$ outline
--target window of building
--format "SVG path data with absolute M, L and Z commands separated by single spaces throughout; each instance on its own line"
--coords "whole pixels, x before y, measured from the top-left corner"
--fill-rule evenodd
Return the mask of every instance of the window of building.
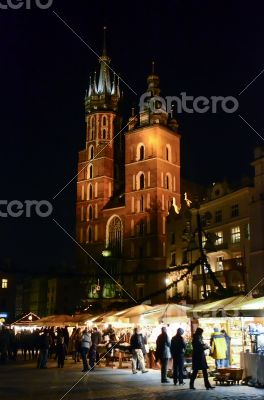
M 103 116 L 102 123 L 102 125 L 106 125 L 107 124 L 107 120 L 106 116 Z
M 166 160 L 171 162 L 171 147 L 168 143 L 166 146 Z
M 90 123 L 91 131 L 91 140 L 94 140 L 95 138 L 95 117 L 91 117 Z
M 7 289 L 8 287 L 8 279 L 4 278 L 2 280 L 2 286 L 1 284 L 2 289 Z
M 249 240 L 250 240 L 250 225 L 248 222 L 245 226 L 245 238 Z
M 200 299 L 203 299 L 207 297 L 211 292 L 211 287 L 210 285 L 206 285 L 206 296 L 204 296 L 204 289 L 202 285 L 200 288 Z
M 139 160 L 144 160 L 145 157 L 144 152 L 145 152 L 144 147 L 143 145 L 140 146 L 139 155 Z
M 144 189 L 145 185 L 145 178 L 143 172 L 140 176 L 139 181 L 139 187 L 140 189 Z
M 241 235 L 240 231 L 240 227 L 238 226 L 231 228 L 231 243 L 239 243 L 240 241 Z
M 102 133 L 102 138 L 105 139 L 106 139 L 106 130 L 107 129 L 103 128 Z
M 122 253 L 123 231 L 123 227 L 121 219 L 117 216 L 113 216 L 108 220 L 106 228 L 106 248 L 110 247 L 112 254 L 113 255 L 118 255 Z
M 92 220 L 93 216 L 93 211 L 92 206 L 89 206 L 89 220 Z
M 90 146 L 89 151 L 89 159 L 93 159 L 94 157 L 94 147 L 92 146 Z
M 215 233 L 218 237 L 215 241 L 215 245 L 218 245 L 223 244 L 223 232 L 221 231 L 219 231 Z
M 144 212 L 144 198 L 145 197 L 141 196 L 140 201 L 140 212 Z
M 224 256 L 217 256 L 216 259 L 216 271 L 221 271 L 225 268 L 223 268 L 223 264 Z
M 93 167 L 91 164 L 89 167 L 89 177 L 90 179 L 93 178 Z
M 238 217 L 239 215 L 239 205 L 237 204 L 235 204 L 231 206 L 231 215 L 232 219 L 234 217 Z
M 89 186 L 89 200 L 92 200 L 93 196 L 93 189 L 91 183 Z
M 222 210 L 216 210 L 215 213 L 215 223 L 219 223 L 222 222 Z
M 171 265 L 174 266 L 176 265 L 176 253 L 174 252 L 172 253 L 171 254 Z

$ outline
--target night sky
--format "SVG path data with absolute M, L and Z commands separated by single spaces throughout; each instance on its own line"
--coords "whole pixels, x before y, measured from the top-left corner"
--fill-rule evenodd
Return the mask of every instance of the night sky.
M 100 54 L 102 46 L 102 27 L 107 25 L 107 46 L 112 66 L 139 96 L 146 90 L 146 78 L 150 71 L 153 58 L 161 81 L 162 94 L 176 96 L 183 92 L 193 96 L 235 96 L 241 105 L 235 114 L 228 114 L 220 111 L 216 114 L 181 114 L 177 116 L 182 137 L 181 157 L 182 177 L 202 183 L 211 183 L 225 178 L 235 180 L 252 172 L 249 164 L 252 160 L 254 147 L 263 144 L 263 140 L 240 118 L 239 113 L 262 137 L 264 119 L 262 95 L 264 84 L 264 63 L 263 40 L 264 29 L 262 1 L 191 1 L 181 0 L 127 2 L 125 9 L 123 1 L 55 1 L 49 10 L 39 10 L 32 1 L 32 9 L 0 10 L 0 41 L 1 113 L 0 122 L 1 144 L 1 199 L 13 200 L 44 199 L 52 201 L 55 213 L 49 218 L 0 218 L 0 259 L 11 258 L 15 268 L 40 270 L 57 264 L 74 264 L 75 244 L 51 221 L 54 216 L 73 237 L 75 230 L 75 180 L 53 200 L 54 196 L 76 175 L 78 151 L 85 146 L 84 113 L 84 96 L 89 80 L 89 76 L 98 66 L 98 60 L 91 50 L 60 20 L 59 16 L 95 51 Z M 123 84 L 125 115 L 128 115 L 131 105 L 138 105 L 138 97 Z M 239 97 L 239 94 L 259 73 L 260 75 Z

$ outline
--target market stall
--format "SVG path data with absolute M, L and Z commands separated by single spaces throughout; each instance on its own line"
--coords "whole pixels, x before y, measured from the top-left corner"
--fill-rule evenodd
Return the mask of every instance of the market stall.
M 243 328 L 246 336 L 245 340 L 248 346 L 242 350 L 240 354 L 240 358 L 241 368 L 243 368 L 243 378 L 247 381 L 249 380 L 251 385 L 262 387 L 264 386 L 264 297 L 250 299 L 246 298 L 238 307 L 236 306 L 232 307 L 231 311 L 238 312 L 243 322 Z
M 197 326 L 201 327 L 204 330 L 203 337 L 205 341 L 209 346 L 211 335 L 216 327 L 220 330 L 224 329 L 231 338 L 231 351 L 230 364 L 234 367 L 240 367 L 240 353 L 250 349 L 250 339 L 247 334 L 248 325 L 251 320 L 242 317 L 239 311 L 242 303 L 245 299 L 245 296 L 232 296 L 234 297 L 227 298 L 212 302 L 207 301 L 196 305 L 193 309 L 187 312 L 188 316 L 192 318 L 192 329 L 194 332 Z M 209 365 L 213 370 L 215 364 L 214 359 L 207 354 L 207 360 Z
M 36 329 L 38 325 L 37 324 L 40 319 L 40 317 L 35 314 L 31 312 L 22 317 L 11 324 L 11 328 L 14 328 L 15 334 L 20 331 L 29 331 L 31 332 Z

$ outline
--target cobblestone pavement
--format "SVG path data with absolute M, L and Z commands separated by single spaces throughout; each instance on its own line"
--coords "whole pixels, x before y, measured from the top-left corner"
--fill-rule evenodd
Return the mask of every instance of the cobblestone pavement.
M 160 371 L 155 370 L 151 370 L 146 374 L 139 373 L 135 375 L 132 374 L 130 369 L 122 369 L 99 367 L 93 372 L 86 374 L 81 372 L 82 367 L 81 363 L 75 364 L 71 360 L 67 360 L 64 369 L 58 369 L 54 361 L 49 361 L 49 367 L 45 370 L 41 370 L 37 369 L 35 363 L 31 362 L 13 364 L 9 364 L 5 366 L 0 366 L 0 400 L 85 400 L 89 399 L 98 400 L 165 400 L 169 399 L 190 400 L 259 400 L 264 400 L 264 389 L 258 389 L 240 385 L 228 386 L 218 386 L 213 390 L 208 391 L 203 388 L 203 379 L 197 379 L 195 382 L 196 391 L 188 389 L 189 380 L 186 380 L 186 385 L 182 386 L 174 386 L 171 379 L 171 383 L 165 384 L 160 384 Z M 75 386 L 67 395 L 66 393 L 74 384 Z

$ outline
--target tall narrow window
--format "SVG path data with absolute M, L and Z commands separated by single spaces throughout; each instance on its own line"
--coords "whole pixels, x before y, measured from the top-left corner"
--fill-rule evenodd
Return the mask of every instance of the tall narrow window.
M 145 197 L 141 196 L 140 201 L 140 212 L 144 212 L 144 198 Z
M 165 157 L 167 161 L 171 162 L 171 147 L 168 143 L 166 146 L 166 152 Z
M 89 159 L 93 159 L 94 157 L 94 147 L 92 146 L 90 146 L 89 151 Z
M 239 216 L 239 205 L 237 204 L 235 204 L 231 206 L 231 216 L 232 218 L 235 217 Z
M 145 156 L 144 146 L 142 146 L 144 145 L 140 146 L 139 159 L 140 160 L 144 160 Z
M 140 189 L 144 189 L 145 185 L 145 178 L 143 173 L 140 175 L 139 184 Z
M 105 139 L 106 139 L 106 129 L 104 128 L 102 132 L 102 138 Z
M 140 221 L 139 228 L 139 233 L 140 235 L 144 235 L 144 221 Z
M 106 247 L 108 247 L 111 249 L 112 255 L 120 255 L 122 252 L 123 231 L 123 227 L 121 219 L 117 216 L 113 216 L 108 222 L 106 228 Z
M 93 167 L 91 164 L 89 167 L 89 177 L 90 179 L 93 178 Z
M 89 186 L 89 200 L 92 200 L 93 196 L 93 189 L 91 183 Z
M 93 216 L 93 211 L 92 206 L 89 206 L 89 220 L 92 220 Z

